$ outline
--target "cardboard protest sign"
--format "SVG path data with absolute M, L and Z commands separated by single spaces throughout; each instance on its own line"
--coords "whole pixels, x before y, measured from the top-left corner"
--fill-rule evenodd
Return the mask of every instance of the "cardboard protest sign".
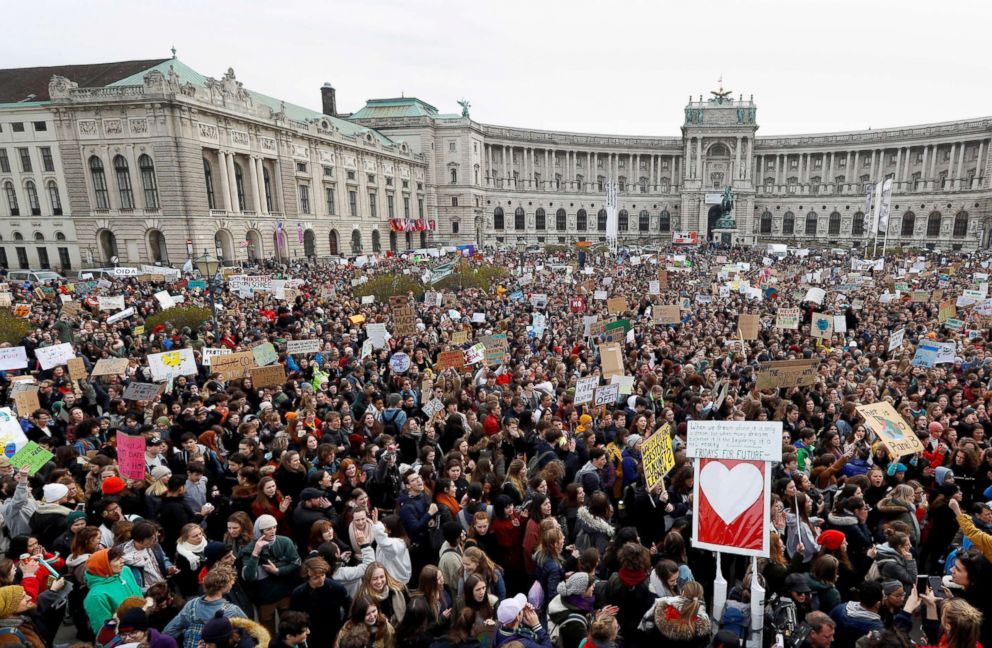
M 385 323 L 368 323 L 366 326 L 366 334 L 371 341 L 374 349 L 381 349 L 386 346 L 387 336 L 387 332 Z
M 620 384 L 610 384 L 601 387 L 597 387 L 595 391 L 594 401 L 594 405 L 598 407 L 603 405 L 610 406 L 615 405 L 620 395 Z
M 254 357 L 256 366 L 260 367 L 269 365 L 278 361 L 278 353 L 275 349 L 273 344 L 268 342 L 252 347 L 251 351 Z
M 812 318 L 811 327 L 811 335 L 815 338 L 828 339 L 832 337 L 834 330 L 834 325 L 833 316 L 821 313 L 814 313 Z
M 911 302 L 916 303 L 929 303 L 930 295 L 928 291 L 913 291 L 910 293 L 911 297 Z
M 146 356 L 147 357 L 153 380 L 157 382 L 167 381 L 170 377 L 195 375 L 198 371 L 193 350 L 189 347 L 176 350 Z
M 508 350 L 508 336 L 506 332 L 497 334 L 484 336 L 480 340 L 485 348 L 485 361 L 487 365 L 497 365 L 502 364 L 504 357 Z
M 416 320 L 416 312 L 414 306 L 407 304 L 406 305 L 398 306 L 393 309 L 392 313 L 394 321 L 394 331 L 397 336 L 407 336 L 416 335 L 417 331 Z
M 895 332 L 890 336 L 889 340 L 888 351 L 890 352 L 901 346 L 902 346 L 904 338 L 905 332 L 905 327 Z
M 822 304 L 826 294 L 824 290 L 820 288 L 814 287 L 809 288 L 804 297 L 804 301 L 814 302 L 818 304 Z
M 112 324 L 132 316 L 135 314 L 135 310 L 133 307 L 129 307 L 107 318 L 107 323 Z
M 281 385 L 286 382 L 286 377 L 285 368 L 281 363 L 267 366 L 256 367 L 250 368 L 250 375 L 254 387 L 258 388 L 268 386 Z
M 88 375 L 83 358 L 76 357 L 69 360 L 68 365 L 69 375 L 71 380 L 78 380 L 85 379 Z
M 92 373 L 93 377 L 108 375 L 125 375 L 129 365 L 129 360 L 125 358 L 107 358 L 105 359 L 99 359 L 93 368 Z
M 26 353 L 26 348 L 23 346 L 0 348 L 0 370 L 5 371 L 25 368 L 29 365 Z
M 125 307 L 125 299 L 123 295 L 117 296 L 102 296 L 98 296 L 98 310 L 123 310 Z
M 254 356 L 251 351 L 246 351 L 214 356 L 211 360 L 211 370 L 222 375 L 225 380 L 237 380 L 250 375 L 250 369 L 256 366 Z
M 160 306 L 164 310 L 172 308 L 176 305 L 175 299 L 171 296 L 167 290 L 164 290 L 154 294 L 155 299 L 159 302 Z
M 158 396 L 161 391 L 161 384 L 131 382 L 127 386 L 123 394 L 124 400 L 143 401 L 148 401 L 153 400 Z
M 648 293 L 651 295 L 660 295 L 660 283 L 657 281 L 649 281 L 649 286 Z
M 798 330 L 801 317 L 801 312 L 799 308 L 781 308 L 777 310 L 775 327 L 784 330 Z
M 464 329 L 460 329 L 452 332 L 451 340 L 452 344 L 465 344 L 468 340 L 468 333 Z
M 760 320 L 758 314 L 745 314 L 739 314 L 738 325 L 741 335 L 744 340 L 757 340 L 760 327 Z
M 439 353 L 435 365 L 437 369 L 442 370 L 451 368 L 460 371 L 465 367 L 465 357 L 462 350 L 453 350 Z
M 69 360 L 75 357 L 75 353 L 70 343 L 63 343 L 46 347 L 39 347 L 35 349 L 35 356 L 38 360 L 42 369 L 45 370 L 58 366 L 67 364 Z
M 599 345 L 599 351 L 601 356 L 602 372 L 604 377 L 608 378 L 613 375 L 624 375 L 624 368 L 622 348 L 618 344 Z
M 938 322 L 943 323 L 950 319 L 957 317 L 957 310 L 954 302 L 950 300 L 946 300 L 940 303 L 938 315 Z
M 679 324 L 681 321 L 681 312 L 679 306 L 674 304 L 670 305 L 666 304 L 661 305 L 656 304 L 652 306 L 652 315 L 656 324 L 666 325 L 669 324 Z
M 12 305 L 12 297 L 11 293 L 7 292 L 0 292 L 0 308 L 10 308 Z
M 315 339 L 295 340 L 291 340 L 287 341 L 287 355 L 296 355 L 312 353 L 316 353 L 320 351 L 321 344 L 321 340 L 314 338 Z
M 464 353 L 465 363 L 469 365 L 473 365 L 483 361 L 485 358 L 485 346 L 480 342 L 468 348 Z
M 615 384 L 619 386 L 619 393 L 622 395 L 628 395 L 632 393 L 635 379 L 635 376 L 619 375 L 612 375 L 610 378 L 610 384 Z
M 658 270 L 658 278 L 659 288 L 664 289 L 668 289 L 668 270 Z
M 15 408 L 19 416 L 25 418 L 33 415 L 36 410 L 40 409 L 40 404 L 38 396 L 38 387 L 33 387 L 35 388 L 22 390 L 14 395 Z
M 574 401 L 576 405 L 587 403 L 592 401 L 595 390 L 599 382 L 599 376 L 589 376 L 580 379 L 576 382 Z
M 895 458 L 924 451 L 924 446 L 912 429 L 890 403 L 884 401 L 873 404 L 857 406 L 856 409 L 864 418 L 867 426 L 889 450 L 891 456 Z
M 786 388 L 811 385 L 815 383 L 818 374 L 819 364 L 816 360 L 794 360 L 790 361 L 764 362 L 759 364 L 759 369 L 756 379 L 756 388 L 760 390 L 774 388 Z
M 33 441 L 29 441 L 9 459 L 10 465 L 16 470 L 20 470 L 23 466 L 28 466 L 28 474 L 32 476 L 34 475 L 54 458 L 54 454 L 48 450 Z
M 145 438 L 141 436 L 134 436 L 118 433 L 116 446 L 120 473 L 123 478 L 134 480 L 141 480 L 145 478 L 146 467 L 145 462 Z
M 226 347 L 214 348 L 204 347 L 201 352 L 202 364 L 206 367 L 212 366 L 213 359 L 219 356 L 232 354 L 232 350 Z
M 609 313 L 624 313 L 628 308 L 628 303 L 626 297 L 614 297 L 607 300 L 607 308 Z
M 667 422 L 644 442 L 641 449 L 643 469 L 647 490 L 652 491 L 656 485 L 662 482 L 663 478 L 675 466 L 675 461 L 670 430 L 671 426 Z

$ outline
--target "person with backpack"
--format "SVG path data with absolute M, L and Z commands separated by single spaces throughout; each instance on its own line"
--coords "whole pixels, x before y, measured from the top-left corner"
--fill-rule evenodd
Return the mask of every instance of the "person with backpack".
M 625 648 L 641 648 L 648 645 L 643 634 L 639 629 L 639 625 L 645 613 L 653 607 L 656 598 L 649 587 L 650 554 L 646 548 L 635 542 L 628 542 L 621 547 L 618 553 L 619 570 L 611 574 L 607 581 L 599 583 L 595 590 L 597 606 L 615 605 L 619 608 L 616 617 Z
M 209 571 L 202 581 L 204 594 L 188 600 L 180 612 L 164 628 L 163 633 L 181 641 L 183 648 L 197 648 L 204 627 L 218 612 L 229 618 L 246 618 L 245 612 L 239 607 L 228 602 L 224 596 L 234 584 L 236 575 L 232 568 L 222 565 L 218 565 Z
M 548 632 L 554 648 L 578 648 L 586 637 L 594 620 L 614 616 L 618 610 L 615 606 L 607 606 L 596 612 L 594 590 L 596 579 L 588 573 L 580 571 L 573 574 L 557 586 L 556 594 L 548 605 Z
M 387 408 L 382 412 L 381 421 L 383 434 L 387 434 L 394 439 L 399 439 L 402 431 L 407 421 L 407 415 L 401 407 L 402 400 L 400 394 L 392 393 L 387 398 Z
M 881 544 L 876 547 L 875 561 L 868 571 L 867 580 L 877 580 L 894 579 L 902 583 L 907 592 L 915 585 L 918 572 L 917 564 L 912 552 L 912 546 L 909 538 L 906 534 L 886 529 L 886 542 Z

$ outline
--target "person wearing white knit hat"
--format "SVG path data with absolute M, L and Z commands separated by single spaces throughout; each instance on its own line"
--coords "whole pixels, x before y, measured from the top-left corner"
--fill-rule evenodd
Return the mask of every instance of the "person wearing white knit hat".
M 67 500 L 69 491 L 66 485 L 59 483 L 50 483 L 43 486 L 43 498 L 31 519 L 31 528 L 32 532 L 43 546 L 52 546 L 59 537 L 67 530 L 69 526 L 67 517 L 72 510 L 63 505 Z

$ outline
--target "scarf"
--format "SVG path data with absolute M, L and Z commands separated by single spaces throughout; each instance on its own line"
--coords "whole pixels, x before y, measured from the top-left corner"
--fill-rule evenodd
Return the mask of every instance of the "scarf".
M 628 587 L 632 587 L 641 584 L 647 577 L 647 572 L 640 570 L 634 570 L 621 567 L 618 572 L 618 577 L 623 584 Z
M 208 542 L 205 535 L 200 543 L 195 545 L 187 542 L 181 542 L 177 543 L 177 553 L 187 559 L 192 570 L 197 570 L 202 559 Z
M 446 493 L 440 493 L 437 497 L 437 502 L 444 505 L 451 510 L 452 514 L 456 516 L 460 513 L 461 507 L 455 499 Z
M 581 594 L 564 597 L 564 601 L 568 604 L 585 612 L 590 613 L 594 611 L 594 605 L 595 601 L 594 597 L 587 597 Z

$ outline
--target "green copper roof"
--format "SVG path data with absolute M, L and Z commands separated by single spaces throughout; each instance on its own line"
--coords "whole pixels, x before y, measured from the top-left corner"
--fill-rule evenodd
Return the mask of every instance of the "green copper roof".
M 438 116 L 438 110 L 433 106 L 416 98 L 373 99 L 367 101 L 366 105 L 351 117 L 357 119 L 386 118 L 421 117 L 426 116 L 433 117 Z
M 393 145 L 395 142 L 379 132 L 350 122 L 340 118 L 334 117 L 266 95 L 246 88 L 255 103 L 265 105 L 277 112 L 284 109 L 288 119 L 305 122 L 315 119 L 326 120 L 331 123 L 344 135 L 357 136 L 372 133 L 383 145 Z M 179 77 L 181 83 L 189 82 L 202 87 L 208 78 L 176 59 L 167 59 L 159 64 L 110 84 L 111 86 L 139 85 L 143 83 L 143 78 L 150 70 L 157 70 L 168 78 L 170 66 Z

